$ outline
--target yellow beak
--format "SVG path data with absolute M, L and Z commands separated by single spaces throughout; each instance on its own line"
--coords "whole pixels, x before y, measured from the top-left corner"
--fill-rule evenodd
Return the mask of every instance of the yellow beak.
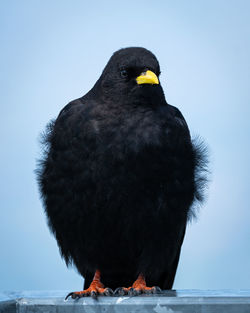
M 142 74 L 136 78 L 137 84 L 159 84 L 159 82 L 158 78 L 155 73 L 149 70 L 145 71 L 147 72 L 140 73 Z

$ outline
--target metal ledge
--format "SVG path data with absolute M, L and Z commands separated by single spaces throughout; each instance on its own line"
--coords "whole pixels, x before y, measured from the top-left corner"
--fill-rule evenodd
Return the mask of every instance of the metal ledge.
M 171 291 L 165 291 L 160 295 L 145 295 L 133 297 L 100 297 L 96 300 L 88 297 L 76 300 L 70 299 L 65 302 L 64 298 L 68 291 L 34 291 L 12 292 L 4 292 L 0 293 L 0 312 L 11 313 L 17 312 L 20 313 L 32 313 L 36 312 L 51 313 L 66 313 L 71 312 L 78 313 L 82 312 L 93 313 L 97 312 L 101 313 L 135 313 L 145 312 L 162 313 L 230 313 L 250 313 L 250 290 L 221 290 L 215 291 L 209 290 L 205 291 L 197 290 L 173 290 Z

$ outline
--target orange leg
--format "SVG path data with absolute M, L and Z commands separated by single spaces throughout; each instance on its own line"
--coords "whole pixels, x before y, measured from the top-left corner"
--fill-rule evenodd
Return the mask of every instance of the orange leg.
M 65 300 L 69 297 L 71 296 L 73 299 L 88 296 L 90 296 L 96 299 L 97 295 L 102 295 L 109 296 L 113 294 L 113 291 L 109 288 L 104 288 L 104 286 L 101 282 L 100 279 L 101 275 L 99 270 L 96 270 L 93 280 L 90 285 L 89 288 L 82 291 L 76 292 L 72 292 L 67 295 L 65 299 Z
M 140 274 L 137 279 L 133 284 L 132 286 L 127 288 L 123 287 L 118 288 L 115 290 L 115 294 L 122 295 L 127 295 L 125 294 L 132 295 L 138 295 L 143 293 L 150 294 L 160 293 L 161 291 L 161 289 L 160 288 L 155 286 L 151 287 L 147 287 L 146 284 L 143 274 Z

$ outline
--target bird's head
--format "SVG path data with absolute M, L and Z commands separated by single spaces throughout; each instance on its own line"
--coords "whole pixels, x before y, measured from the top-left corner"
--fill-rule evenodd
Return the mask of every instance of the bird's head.
M 165 101 L 164 95 L 159 81 L 160 67 L 156 58 L 148 49 L 137 47 L 132 47 L 119 50 L 113 54 L 103 71 L 99 81 L 101 85 L 102 93 L 106 99 L 113 101 L 119 101 L 120 104 L 125 102 L 130 103 L 140 102 L 141 98 L 143 98 L 143 103 L 148 102 L 152 102 L 156 96 L 164 101 Z

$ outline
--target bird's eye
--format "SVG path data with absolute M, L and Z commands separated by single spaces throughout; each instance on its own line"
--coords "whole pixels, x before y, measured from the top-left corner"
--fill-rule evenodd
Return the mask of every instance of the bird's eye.
M 123 69 L 122 71 L 121 69 L 120 75 L 121 73 L 121 77 L 126 78 L 128 77 L 128 73 L 127 70 Z

